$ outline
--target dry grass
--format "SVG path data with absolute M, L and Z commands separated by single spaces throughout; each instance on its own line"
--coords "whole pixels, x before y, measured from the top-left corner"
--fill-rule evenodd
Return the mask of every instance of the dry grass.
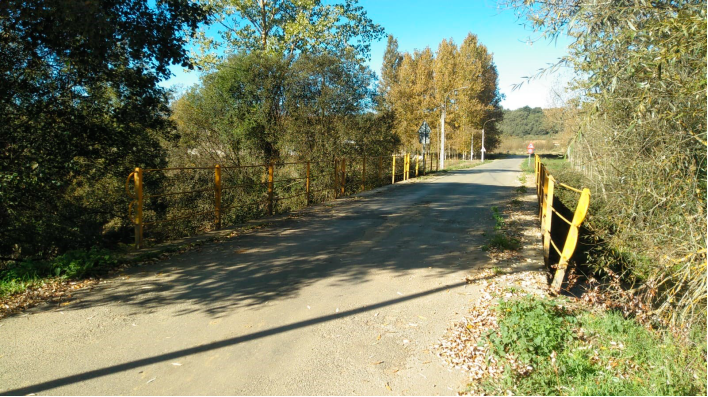
M 502 136 L 500 144 L 495 151 L 496 153 L 517 154 L 527 154 L 527 147 L 529 143 L 533 143 L 535 148 L 535 152 L 541 154 L 563 154 L 567 148 L 567 142 L 558 136 L 528 136 L 524 137 L 510 136 Z

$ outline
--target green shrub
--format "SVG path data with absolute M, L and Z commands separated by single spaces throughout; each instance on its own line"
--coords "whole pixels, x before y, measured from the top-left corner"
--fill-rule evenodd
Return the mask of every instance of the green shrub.
M 89 250 L 73 250 L 59 256 L 52 261 L 27 260 L 13 263 L 0 270 L 0 297 L 20 292 L 33 285 L 41 283 L 46 279 L 57 277 L 65 279 L 78 279 L 97 275 L 118 263 L 117 258 L 110 251 L 94 247 Z

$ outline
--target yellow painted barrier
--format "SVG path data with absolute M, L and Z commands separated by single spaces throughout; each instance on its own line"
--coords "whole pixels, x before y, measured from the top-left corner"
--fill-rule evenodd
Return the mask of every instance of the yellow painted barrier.
M 577 189 L 562 183 L 558 183 L 548 171 L 538 155 L 535 155 L 535 172 L 537 192 L 539 207 L 539 219 L 541 224 L 544 258 L 546 265 L 550 267 L 550 248 L 553 247 L 560 256 L 551 286 L 552 292 L 559 293 L 570 260 L 577 246 L 579 230 L 587 214 L 590 201 L 590 192 L 588 188 Z M 581 194 L 573 216 L 573 220 L 569 221 L 556 212 L 553 206 L 555 186 Z M 552 219 L 554 213 L 563 221 L 569 224 L 569 229 L 562 250 L 558 249 L 557 245 L 552 239 L 551 233 Z

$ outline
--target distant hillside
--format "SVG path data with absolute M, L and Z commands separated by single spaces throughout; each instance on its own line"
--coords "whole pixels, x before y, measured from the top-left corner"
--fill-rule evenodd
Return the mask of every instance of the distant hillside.
M 547 116 L 546 111 L 539 107 L 532 108 L 527 106 L 514 110 L 503 110 L 504 117 L 503 121 L 499 124 L 500 130 L 502 134 L 511 136 L 542 135 L 554 134 L 558 132 L 557 127 L 551 122 Z

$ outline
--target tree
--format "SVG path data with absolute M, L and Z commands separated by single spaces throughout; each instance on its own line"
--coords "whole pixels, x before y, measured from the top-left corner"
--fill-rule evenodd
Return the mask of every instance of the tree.
M 241 51 L 264 51 L 290 56 L 300 53 L 349 53 L 364 60 L 369 57 L 370 43 L 383 37 L 384 29 L 371 21 L 362 7 L 357 5 L 357 0 L 347 0 L 343 3 L 325 4 L 320 0 L 202 0 L 198 1 L 210 12 L 209 25 L 202 27 L 195 42 L 200 48 L 199 54 L 192 54 L 201 66 L 208 67 L 215 65 L 223 56 L 216 55 L 215 51 L 223 47 L 225 56 Z M 208 35 L 208 30 L 215 25 L 219 25 L 218 40 Z
M 390 98 L 391 89 L 398 83 L 398 70 L 402 61 L 402 56 L 398 50 L 398 42 L 392 35 L 388 35 L 387 44 L 382 63 L 381 76 L 378 87 L 379 93 L 382 96 L 384 105 L 386 109 L 390 109 L 391 104 L 385 101 Z
M 168 65 L 174 63 L 190 66 L 183 46 L 184 32 L 194 29 L 205 16 L 200 8 L 181 0 L 150 1 L 144 0 L 103 1 L 37 0 L 5 0 L 0 5 L 0 106 L 0 131 L 2 150 L 0 161 L 0 255 L 15 257 L 52 254 L 59 250 L 99 243 L 108 223 L 122 225 L 127 204 L 119 190 L 127 174 L 137 165 L 158 166 L 164 158 L 159 142 L 169 136 L 165 91 L 156 85 L 159 80 L 169 76 Z
M 578 107 L 582 122 L 570 150 L 573 164 L 584 170 L 594 190 L 593 200 L 603 203 L 602 221 L 593 226 L 607 249 L 596 253 L 595 263 L 604 269 L 619 266 L 627 270 L 627 281 L 642 283 L 635 291 L 644 291 L 644 296 L 660 306 L 658 311 L 677 324 L 705 323 L 706 287 L 706 0 L 611 1 L 593 2 L 566 0 L 547 2 L 513 0 L 509 3 L 536 29 L 549 38 L 564 33 L 570 37 L 569 55 L 560 61 L 559 65 L 572 67 L 580 77 L 575 82 L 575 88 L 581 91 L 581 103 Z
M 396 69 L 394 83 L 383 94 L 387 103 L 390 103 L 395 116 L 395 131 L 400 137 L 405 149 L 411 151 L 419 148 L 417 129 L 424 120 L 434 129 L 439 129 L 443 103 L 446 103 L 446 135 L 459 153 L 468 149 L 471 132 L 475 129 L 480 129 L 487 120 L 494 119 L 499 122 L 502 118 L 500 103 L 502 97 L 498 90 L 498 75 L 491 55 L 484 46 L 478 43 L 475 35 L 469 33 L 459 50 L 452 40 L 442 40 L 436 55 L 428 48 L 413 54 L 404 53 Z M 486 123 L 485 134 L 485 145 L 488 150 L 493 150 L 498 144 L 495 122 Z M 432 145 L 439 144 L 438 134 L 431 134 Z M 481 134 L 477 135 L 476 140 L 481 140 Z M 482 146 L 477 142 L 477 149 Z M 388 68 L 385 73 L 390 74 Z

